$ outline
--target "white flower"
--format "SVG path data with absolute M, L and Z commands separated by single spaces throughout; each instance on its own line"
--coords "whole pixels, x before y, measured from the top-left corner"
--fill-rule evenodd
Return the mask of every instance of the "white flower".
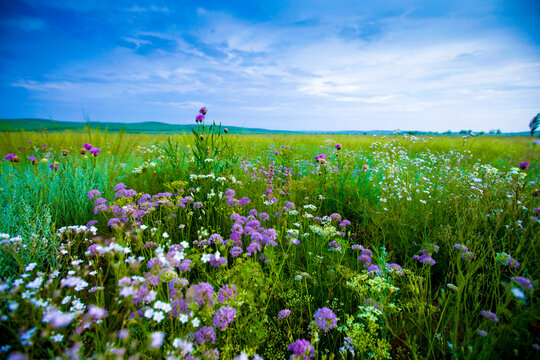
M 161 235 L 165 238 L 169 238 L 169 234 L 166 232 L 165 232 Z
M 188 316 L 186 314 L 182 314 L 179 316 L 179 320 L 183 323 L 184 323 L 184 324 L 188 322 Z
M 60 334 L 56 334 L 56 335 L 52 337 L 52 340 L 57 343 L 62 341 L 64 337 L 64 335 Z
M 31 263 L 29 264 L 25 267 L 25 271 L 30 272 L 38 265 L 35 263 Z
M 182 241 L 180 244 L 184 249 L 189 248 L 189 243 L 185 241 Z
M 164 335 L 166 335 L 162 332 L 155 332 L 151 334 L 151 347 L 154 348 L 159 348 L 163 343 Z
M 39 277 L 30 282 L 26 285 L 27 288 L 34 289 L 39 289 L 43 281 L 43 278 Z
M 16 311 L 18 309 L 19 305 L 17 302 L 13 301 L 8 304 L 8 309 L 11 311 Z
M 151 319 L 154 313 L 154 310 L 151 308 L 147 309 L 144 313 L 144 317 L 149 319 L 150 317 Z
M 215 259 L 218 260 L 220 259 L 220 252 L 218 251 L 216 251 L 215 255 Z
M 521 289 L 517 288 L 512 288 L 511 291 L 517 299 L 525 300 L 526 299 L 526 295 L 525 294 Z
M 194 318 L 192 321 L 192 325 L 197 328 L 197 326 L 198 328 L 200 324 L 200 320 L 198 318 Z
M 153 315 L 153 320 L 159 323 L 165 318 L 164 315 L 165 314 L 161 311 L 155 311 Z
M 145 224 L 141 225 L 140 224 L 140 229 L 143 230 L 147 229 L 147 225 L 143 225 Z
M 203 254 L 201 257 L 201 261 L 204 263 L 206 263 L 210 261 L 211 257 L 211 255 L 209 254 Z

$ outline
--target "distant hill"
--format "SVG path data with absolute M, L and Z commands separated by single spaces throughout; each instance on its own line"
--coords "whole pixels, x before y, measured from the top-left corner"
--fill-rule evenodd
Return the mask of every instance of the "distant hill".
M 93 129 L 97 128 L 113 132 L 123 130 L 127 133 L 162 134 L 185 133 L 191 133 L 192 124 L 186 125 L 171 124 L 160 122 L 144 122 L 132 123 L 104 122 L 82 122 L 60 121 L 41 119 L 33 119 L 0 119 L 0 131 L 39 131 L 44 130 L 51 131 L 59 131 L 68 130 L 83 131 L 89 126 Z M 327 134 L 374 135 L 393 135 L 394 131 L 386 130 L 352 131 L 299 131 L 273 130 L 258 128 L 252 128 L 222 125 L 222 127 L 226 127 L 232 132 L 239 134 Z M 457 132 L 448 132 L 441 133 L 433 132 L 411 131 L 401 131 L 401 134 L 422 135 L 464 135 L 463 133 Z M 503 133 L 500 135 L 529 135 L 528 131 L 513 133 Z M 477 133 L 477 135 L 484 135 L 484 133 Z
M 93 129 L 97 128 L 114 132 L 123 130 L 127 133 L 161 134 L 184 133 L 191 133 L 191 129 L 194 125 L 182 125 L 157 122 L 122 123 L 114 122 L 78 122 L 60 121 L 41 119 L 0 119 L 0 131 L 38 131 L 45 130 L 50 131 L 77 130 L 84 130 L 89 126 Z M 277 134 L 296 133 L 293 131 L 271 130 L 266 129 L 230 126 L 226 127 L 232 132 L 246 134 Z

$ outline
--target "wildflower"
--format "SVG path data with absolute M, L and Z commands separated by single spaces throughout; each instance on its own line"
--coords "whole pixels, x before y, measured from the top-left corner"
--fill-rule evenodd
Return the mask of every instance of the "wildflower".
M 283 309 L 278 312 L 277 319 L 279 320 L 284 319 L 290 316 L 291 312 L 289 309 Z
M 233 322 L 236 317 L 237 314 L 235 309 L 234 308 L 229 306 L 225 306 L 216 311 L 213 318 L 213 325 L 218 328 L 220 328 L 223 332 L 227 328 L 229 324 Z
M 160 348 L 163 343 L 164 338 L 165 334 L 162 332 L 155 332 L 151 334 L 151 342 L 150 346 L 153 348 Z
M 524 170 L 528 168 L 529 168 L 530 164 L 529 162 L 521 162 L 519 166 L 520 169 Z
M 62 341 L 64 337 L 62 334 L 57 334 L 54 336 L 50 338 L 55 342 L 57 342 L 57 343 Z
M 315 162 L 318 163 L 322 164 L 326 163 L 326 155 L 324 154 L 319 154 L 321 155 L 316 155 L 315 158 Z
M 316 324 L 320 329 L 325 331 L 325 334 L 329 330 L 337 326 L 337 317 L 333 311 L 326 307 L 318 309 L 314 316 Z
M 56 163 L 51 163 L 49 166 L 50 169 L 53 170 L 58 170 L 59 168 L 59 163 L 55 162 Z
M 477 334 L 483 337 L 487 336 L 489 334 L 486 331 L 479 329 L 477 330 Z
M 527 291 L 529 291 L 533 289 L 533 286 L 532 281 L 524 277 L 512 277 L 511 280 L 517 283 L 521 287 Z
M 341 143 L 337 143 L 335 146 L 336 151 L 337 150 L 341 150 L 342 148 L 342 144 Z
M 494 322 L 498 322 L 498 318 L 496 314 L 492 312 L 486 310 L 482 310 L 484 311 L 481 311 L 481 315 L 485 317 L 485 318 Z
M 90 200 L 95 198 L 101 196 L 101 194 L 99 190 L 90 190 L 88 193 L 88 199 Z
M 69 150 L 64 149 L 62 150 L 61 151 L 61 152 L 64 157 L 68 155 L 69 154 Z
M 235 285 L 228 286 L 230 285 L 226 284 L 221 288 L 220 289 L 218 293 L 218 301 L 222 303 L 224 303 L 228 300 L 236 297 L 237 295 L 237 289 Z
M 228 128 L 224 128 L 224 133 L 227 134 L 228 132 Z
M 200 345 L 206 342 L 211 342 L 213 345 L 215 342 L 215 337 L 216 337 L 214 328 L 210 327 L 201 327 L 203 328 L 199 329 L 195 335 L 196 338 Z
M 83 147 L 85 150 L 89 150 L 93 148 L 93 146 L 88 143 L 84 143 L 83 146 Z
M 196 121 L 197 123 L 201 122 L 202 123 L 205 118 L 206 117 L 202 114 L 200 114 L 196 116 Z
M 82 155 L 86 155 L 87 151 L 85 148 L 81 148 L 79 151 L 80 154 Z
M 511 291 L 517 299 L 525 300 L 526 299 L 526 295 L 525 294 L 521 289 L 517 288 L 512 288 Z
M 312 346 L 310 342 L 304 339 L 300 339 L 289 345 L 288 350 L 294 352 L 290 359 L 299 360 L 307 360 L 315 358 L 315 350 L 313 346 Z
M 369 170 L 369 166 L 366 164 L 363 165 L 363 170 L 366 171 L 364 170 Z
M 90 154 L 91 154 L 95 156 L 100 153 L 100 149 L 98 148 L 93 147 L 89 150 Z
M 207 111 L 207 108 L 206 107 L 202 107 L 199 111 L 200 114 L 205 115 L 206 115 Z

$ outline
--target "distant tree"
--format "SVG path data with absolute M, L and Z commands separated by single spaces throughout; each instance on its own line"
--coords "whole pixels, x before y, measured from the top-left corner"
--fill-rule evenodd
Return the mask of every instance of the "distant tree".
M 468 131 L 466 130 L 460 130 L 459 134 L 463 135 L 468 134 Z
M 540 126 L 540 113 L 537 114 L 537 115 L 532 118 L 529 124 L 529 125 L 531 136 L 534 136 L 534 133 L 536 129 Z
M 497 135 L 501 135 L 502 133 L 500 129 L 497 129 L 496 133 Z
M 485 133 L 486 132 L 482 131 L 477 134 L 479 135 L 484 135 Z

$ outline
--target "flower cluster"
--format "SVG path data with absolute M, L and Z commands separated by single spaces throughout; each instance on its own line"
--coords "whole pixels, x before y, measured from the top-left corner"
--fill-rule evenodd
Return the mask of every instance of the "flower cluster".
M 420 251 L 421 255 L 415 255 L 414 254 L 413 259 L 418 261 L 423 264 L 431 266 L 435 265 L 436 263 L 432 256 L 433 253 L 438 253 L 439 247 L 436 245 L 429 244 L 428 246 Z

